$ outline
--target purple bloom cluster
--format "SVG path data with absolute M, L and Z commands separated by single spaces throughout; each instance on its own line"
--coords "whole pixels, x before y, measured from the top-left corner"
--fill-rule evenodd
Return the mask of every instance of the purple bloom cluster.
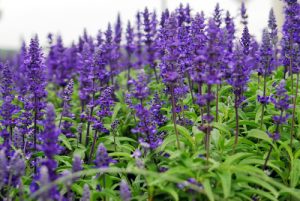
M 49 34 L 49 51 L 44 55 L 37 36 L 31 39 L 29 47 L 23 42 L 21 49 L 7 62 L 0 62 L 0 198 L 11 200 L 28 198 L 28 184 L 33 195 L 62 177 L 70 177 L 94 165 L 97 168 L 107 168 L 116 161 L 110 156 L 118 157 L 118 167 L 134 165 L 138 167 L 162 172 L 173 170 L 166 159 L 177 165 L 176 153 L 182 154 L 182 147 L 189 151 L 180 157 L 180 162 L 193 155 L 202 163 L 203 152 L 206 152 L 207 165 L 210 165 L 210 158 L 217 160 L 218 151 L 210 156 L 211 149 L 220 149 L 219 145 L 210 147 L 211 133 L 216 137 L 221 126 L 228 123 L 235 131 L 234 151 L 242 148 L 238 144 L 239 132 L 255 128 L 255 124 L 247 123 L 257 118 L 249 110 L 261 111 L 261 130 L 268 128 L 268 134 L 274 143 L 281 138 L 282 132 L 291 131 L 291 143 L 299 120 L 296 114 L 300 69 L 300 4 L 295 0 L 285 0 L 285 20 L 282 32 L 282 39 L 279 43 L 279 31 L 273 9 L 269 14 L 268 26 L 263 31 L 262 40 L 258 42 L 248 29 L 248 16 L 245 3 L 241 3 L 240 16 L 243 29 L 239 30 L 234 22 L 235 18 L 217 4 L 212 16 L 206 17 L 203 12 L 193 13 L 189 5 L 180 4 L 174 11 L 164 10 L 159 21 L 157 13 L 146 8 L 136 14 L 136 23 L 128 22 L 125 28 L 119 14 L 115 23 L 107 25 L 106 30 L 99 30 L 96 36 L 92 36 L 85 30 L 78 40 L 69 46 L 63 43 L 62 37 Z M 106 177 L 110 170 L 98 175 L 93 183 L 86 182 L 90 177 L 86 174 L 82 180 L 77 175 L 67 180 L 63 187 L 54 185 L 49 189 L 44 190 L 33 199 L 46 200 L 79 200 L 81 190 L 78 185 L 84 186 L 81 200 L 88 200 L 92 197 L 111 193 L 108 188 L 119 186 L 121 200 L 127 201 L 133 199 L 131 194 L 141 194 L 127 185 L 133 183 L 132 174 L 118 184 L 123 177 L 116 174 L 111 177 Z M 202 190 L 202 184 L 195 179 L 190 178 L 177 186 L 193 195 L 197 191 L 188 187 L 192 185 Z M 281 63 L 285 69 L 283 80 L 278 85 L 274 94 L 270 96 L 269 80 L 282 76 Z M 289 123 L 289 112 L 291 101 L 293 96 L 293 109 L 292 126 L 282 127 L 283 124 Z M 172 147 L 175 133 L 178 152 L 174 152 Z M 203 133 L 204 151 L 198 140 Z M 110 155 L 107 150 L 112 150 L 110 143 L 114 145 L 115 153 Z M 149 199 L 154 199 L 152 190 L 148 189 Z M 244 119 L 242 129 L 239 123 L 240 116 Z M 249 80 L 258 79 L 248 87 Z M 259 89 L 263 78 L 263 92 Z M 272 146 L 266 160 L 266 165 L 272 150 Z M 126 156 L 133 151 L 132 158 Z M 166 156 L 160 153 L 171 153 Z M 257 95 L 258 102 L 253 99 Z M 266 119 L 267 115 L 274 115 Z M 21 188 L 26 185 L 25 191 Z M 26 163 L 28 167 L 25 173 Z
M 290 97 L 287 93 L 285 80 L 282 80 L 278 85 L 276 88 L 276 93 L 272 96 L 271 97 L 271 102 L 273 103 L 275 107 L 280 113 L 279 115 L 274 115 L 273 118 L 273 122 L 275 123 L 276 127 L 275 131 L 272 133 L 268 132 L 268 135 L 275 141 L 280 139 L 280 135 L 279 130 L 280 125 L 285 124 L 290 115 L 285 112 L 290 108 Z

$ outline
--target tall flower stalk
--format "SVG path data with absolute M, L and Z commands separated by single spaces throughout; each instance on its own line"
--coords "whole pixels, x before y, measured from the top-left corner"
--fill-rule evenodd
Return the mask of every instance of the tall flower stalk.
M 269 97 L 266 95 L 267 85 L 266 87 L 267 82 L 267 78 L 271 75 L 274 68 L 274 58 L 270 35 L 267 29 L 264 29 L 263 33 L 262 44 L 260 48 L 260 65 L 261 65 L 258 70 L 259 74 L 263 76 L 263 94 L 262 96 L 258 96 L 258 100 L 262 105 L 261 117 L 260 128 L 262 129 L 264 117 L 265 108 L 269 101 Z
M 276 88 L 276 92 L 271 98 L 271 102 L 275 105 L 275 109 L 279 110 L 280 115 L 274 115 L 273 117 L 273 121 L 276 125 L 275 130 L 274 132 L 267 132 L 269 136 L 273 141 L 273 143 L 274 143 L 280 139 L 280 125 L 285 124 L 289 116 L 286 112 L 290 107 L 290 98 L 285 87 L 286 87 L 286 83 L 285 80 L 282 80 Z M 266 169 L 268 161 L 274 146 L 270 145 L 270 148 L 264 163 L 263 168 L 264 169 Z
M 36 152 L 37 150 L 38 136 L 39 132 L 38 125 L 38 121 L 42 119 L 43 115 L 43 109 L 45 108 L 45 104 L 43 99 L 45 98 L 47 93 L 45 90 L 46 85 L 45 78 L 45 67 L 43 59 L 43 55 L 40 47 L 39 46 L 39 41 L 37 37 L 31 39 L 30 45 L 27 57 L 25 61 L 24 61 L 26 68 L 27 77 L 29 85 L 29 98 L 31 101 L 33 116 L 33 151 Z M 35 156 L 34 166 L 36 172 L 36 158 Z

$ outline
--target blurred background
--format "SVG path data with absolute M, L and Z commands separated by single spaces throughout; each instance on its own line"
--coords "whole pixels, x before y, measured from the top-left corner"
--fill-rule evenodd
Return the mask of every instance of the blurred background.
M 166 8 L 173 10 L 181 3 L 185 4 L 189 3 L 193 13 L 203 10 L 208 16 L 212 13 L 217 2 L 219 2 L 221 7 L 224 11 L 229 10 L 233 16 L 236 16 L 237 23 L 239 20 L 239 11 L 242 0 L 0 0 L 0 8 L 1 12 L 0 25 L 0 51 L 7 51 L 14 50 L 20 47 L 22 40 L 29 41 L 34 34 L 38 34 L 42 45 L 47 46 L 47 33 L 61 34 L 64 40 L 64 44 L 68 45 L 73 41 L 77 40 L 82 33 L 85 27 L 89 33 L 95 36 L 99 29 L 105 30 L 108 22 L 115 23 L 117 14 L 121 13 L 122 22 L 125 23 L 129 20 L 134 22 L 136 12 L 143 10 L 146 6 L 151 10 L 155 9 L 159 13 Z M 244 0 L 249 17 L 249 31 L 260 40 L 262 29 L 267 26 L 268 14 L 271 7 L 274 8 L 279 26 L 282 24 L 283 17 L 282 10 L 282 2 L 279 0 Z

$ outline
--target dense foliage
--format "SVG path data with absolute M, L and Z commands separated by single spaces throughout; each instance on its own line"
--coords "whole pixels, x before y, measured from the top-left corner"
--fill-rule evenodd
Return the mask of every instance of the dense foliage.
M 164 10 L 159 21 L 155 11 L 145 10 L 136 14 L 136 22 L 129 22 L 124 27 L 119 14 L 115 24 L 109 24 L 104 32 L 100 31 L 96 37 L 90 36 L 85 30 L 78 42 L 67 47 L 63 43 L 62 37 L 49 34 L 49 50 L 40 48 L 38 37 L 33 37 L 28 46 L 24 43 L 18 54 L 0 64 L 0 135 L 0 200 L 124 200 L 269 200 L 300 200 L 300 111 L 298 94 L 300 66 L 300 4 L 295 0 L 285 0 L 285 20 L 280 40 L 278 36 L 278 30 L 273 10 L 270 11 L 268 26 L 263 31 L 261 43 L 249 33 L 247 8 L 242 4 L 239 17 L 242 28 L 239 38 L 233 17 L 216 5 L 213 16 L 208 17 L 201 13 L 192 13 L 191 7 L 181 5 L 174 11 Z

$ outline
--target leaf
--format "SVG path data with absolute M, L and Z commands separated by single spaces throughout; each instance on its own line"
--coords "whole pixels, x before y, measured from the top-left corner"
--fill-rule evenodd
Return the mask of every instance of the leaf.
M 294 188 L 298 185 L 300 178 L 300 161 L 299 159 L 295 159 L 292 164 L 292 166 L 290 174 L 290 185 L 293 189 Z
M 278 201 L 278 199 L 270 194 L 270 193 L 260 190 L 256 189 L 252 189 L 250 190 L 246 190 L 245 193 L 251 193 L 251 195 L 255 195 L 256 194 L 262 196 L 266 198 L 268 198 L 268 200 L 277 201 Z
M 233 163 L 241 160 L 241 159 L 252 155 L 251 153 L 237 153 L 231 156 L 227 157 L 224 163 L 224 165 L 228 165 L 233 164 Z
M 122 105 L 120 104 L 122 103 L 116 103 L 114 107 L 113 114 L 111 118 L 111 121 L 114 122 L 115 121 L 119 111 L 120 110 Z
M 246 176 L 242 176 L 240 174 L 237 180 L 238 181 L 244 181 L 248 183 L 248 184 L 253 183 L 262 187 L 263 188 L 267 189 L 269 191 L 276 197 L 278 197 L 279 194 L 277 190 L 271 185 L 267 182 L 260 179 L 258 179 L 252 176 L 253 177 Z
M 195 148 L 195 144 L 194 140 L 190 134 L 190 132 L 184 127 L 180 125 L 176 125 L 177 127 L 177 129 L 182 136 L 186 139 L 187 139 L 190 145 L 194 150 Z M 163 127 L 160 128 L 160 130 L 174 130 L 174 125 L 172 124 L 168 124 L 170 125 L 167 125 Z
M 179 199 L 178 193 L 172 188 L 170 187 L 165 187 L 165 186 L 161 188 L 161 190 L 168 193 L 173 197 L 175 201 L 178 201 Z
M 214 201 L 215 200 L 214 197 L 211 187 L 210 181 L 211 180 L 208 179 L 204 180 L 203 184 L 204 188 L 204 190 L 206 193 L 206 194 L 210 201 Z
M 221 180 L 223 190 L 224 198 L 227 199 L 230 195 L 231 189 L 231 185 L 232 173 L 228 171 L 229 172 L 224 172 L 220 174 L 219 175 L 219 176 Z
M 64 135 L 63 134 L 59 135 L 59 141 L 60 139 L 67 149 L 68 148 L 70 150 L 72 150 L 72 147 L 69 141 L 68 142 L 68 138 Z
M 270 145 L 272 142 L 272 141 L 270 137 L 266 134 L 267 133 L 263 131 L 258 129 L 253 129 L 248 131 L 248 135 L 246 136 L 251 137 L 263 140 L 269 143 Z
M 76 184 L 73 184 L 71 187 L 72 191 L 76 193 L 77 194 L 82 195 L 83 193 L 83 189 L 80 185 Z
M 123 157 L 128 159 L 132 159 L 131 155 L 129 153 L 121 152 L 112 152 L 114 153 L 110 153 L 109 156 L 116 157 Z
M 215 122 L 212 123 L 213 127 L 214 127 L 225 133 L 226 133 L 231 136 L 230 130 L 231 130 L 226 124 Z
M 80 156 L 81 159 L 85 158 L 85 154 L 86 150 L 85 148 L 78 148 L 74 150 L 73 155 L 76 156 Z

